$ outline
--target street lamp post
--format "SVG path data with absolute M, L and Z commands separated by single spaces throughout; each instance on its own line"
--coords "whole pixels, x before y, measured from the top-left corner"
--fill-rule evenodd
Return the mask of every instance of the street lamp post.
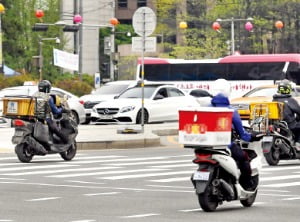
M 43 76 L 42 70 L 43 72 L 43 56 L 42 49 L 43 41 L 47 41 L 51 40 L 49 41 L 53 40 L 51 41 L 55 40 L 58 45 L 60 43 L 60 39 L 57 37 L 53 38 L 39 38 L 39 58 L 38 56 L 39 60 L 39 76 L 40 82 L 43 78 L 42 74 Z
M 4 8 L 3 4 L 0 3 L 0 73 L 4 73 L 3 66 L 3 60 L 2 45 L 2 23 L 1 19 L 2 20 L 1 16 L 5 11 L 5 6 Z
M 220 22 L 231 22 L 231 54 L 234 54 L 235 50 L 235 46 L 234 35 L 235 35 L 234 28 L 234 22 L 239 21 L 253 21 L 253 18 L 241 19 L 236 19 L 232 17 L 233 18 L 227 19 L 217 19 L 216 21 L 217 23 Z M 219 25 L 215 23 L 214 24 L 215 26 L 213 28 L 218 31 L 220 27 L 220 25 Z

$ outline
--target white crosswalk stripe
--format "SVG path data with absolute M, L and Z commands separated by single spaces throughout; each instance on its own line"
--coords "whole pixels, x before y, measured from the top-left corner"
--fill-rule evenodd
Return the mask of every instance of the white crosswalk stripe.
M 152 184 L 170 185 L 173 183 L 189 182 L 191 175 L 197 167 L 192 161 L 192 155 L 160 156 L 136 156 L 114 155 L 102 155 L 93 156 L 86 154 L 79 154 L 77 158 L 70 162 L 62 161 L 59 156 L 47 156 L 35 159 L 33 163 L 22 163 L 10 161 L 16 159 L 16 157 L 6 157 L 0 158 L 3 162 L 0 163 L 0 182 L 4 182 L 5 180 L 16 181 L 27 178 L 31 175 L 40 175 L 49 178 L 76 179 L 82 177 L 82 182 L 87 178 L 91 178 L 111 181 L 116 180 L 139 179 Z M 265 192 L 279 188 L 300 186 L 300 165 L 290 165 L 285 161 L 282 165 L 274 166 L 263 165 L 260 178 L 260 187 L 267 190 Z

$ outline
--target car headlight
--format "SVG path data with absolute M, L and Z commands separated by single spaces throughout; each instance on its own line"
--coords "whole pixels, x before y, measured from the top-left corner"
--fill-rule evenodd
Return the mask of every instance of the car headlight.
M 127 107 L 123 107 L 120 111 L 120 113 L 122 113 L 131 111 L 135 109 L 135 106 L 125 106 Z
M 92 109 L 92 113 L 93 112 L 97 113 L 97 110 L 94 106 Z

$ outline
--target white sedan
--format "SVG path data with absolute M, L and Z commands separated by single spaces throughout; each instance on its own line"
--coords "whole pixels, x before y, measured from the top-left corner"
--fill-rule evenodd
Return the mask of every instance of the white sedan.
M 144 123 L 174 121 L 178 121 L 178 112 L 179 108 L 197 105 L 194 97 L 186 94 L 175 86 L 167 85 L 145 85 L 143 88 L 139 86 L 128 89 L 121 94 L 120 94 L 118 98 L 105 101 L 94 106 L 91 115 L 91 121 L 101 123 L 125 123 L 140 124 L 142 120 L 142 94 L 144 94 Z

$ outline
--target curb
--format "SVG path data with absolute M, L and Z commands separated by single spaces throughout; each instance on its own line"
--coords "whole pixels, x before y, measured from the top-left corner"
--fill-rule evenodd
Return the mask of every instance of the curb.
M 80 150 L 86 150 L 107 149 L 121 149 L 132 148 L 151 147 L 158 146 L 162 145 L 160 141 L 160 136 L 167 136 L 178 135 L 178 130 L 176 129 L 167 129 L 163 130 L 154 130 L 151 132 L 157 136 L 151 136 L 156 138 L 146 138 L 127 140 L 106 141 L 95 141 L 77 142 L 77 149 Z

